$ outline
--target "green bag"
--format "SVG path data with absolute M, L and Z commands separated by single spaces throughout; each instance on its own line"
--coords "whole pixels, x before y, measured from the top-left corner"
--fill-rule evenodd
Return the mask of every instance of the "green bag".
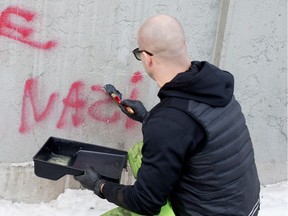
M 141 165 L 142 157 L 142 152 L 143 142 L 139 142 L 135 144 L 128 150 L 128 159 L 132 172 L 133 176 L 137 179 L 137 174 L 139 169 Z M 101 215 L 102 216 L 139 216 L 141 215 L 132 212 L 120 207 L 117 207 Z M 169 200 L 166 205 L 162 206 L 161 210 L 158 216 L 175 216 L 170 203 Z

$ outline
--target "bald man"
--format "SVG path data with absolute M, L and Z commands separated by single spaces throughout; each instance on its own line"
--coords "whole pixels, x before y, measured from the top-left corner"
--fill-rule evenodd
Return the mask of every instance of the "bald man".
M 121 110 L 128 116 L 137 121 L 142 122 L 143 141 L 142 162 L 135 184 L 131 186 L 122 185 L 105 180 L 92 169 L 88 169 L 84 175 L 77 179 L 89 189 L 93 190 L 98 195 L 117 205 L 136 213 L 146 215 L 155 215 L 159 213 L 161 207 L 169 200 L 176 215 L 202 216 L 206 215 L 249 216 L 257 216 L 259 208 L 259 197 L 260 185 L 254 158 L 254 152 L 249 133 L 239 104 L 233 95 L 234 85 L 234 78 L 229 72 L 221 70 L 208 62 L 190 61 L 185 40 L 184 32 L 181 25 L 175 18 L 164 15 L 159 15 L 146 20 L 139 30 L 137 39 L 139 47 L 133 51 L 136 59 L 142 61 L 144 68 L 151 78 L 156 81 L 160 88 L 158 95 L 160 102 L 153 109 L 148 112 L 140 101 L 130 100 L 122 101 Z M 134 114 L 128 113 L 124 106 L 129 106 L 134 110 Z

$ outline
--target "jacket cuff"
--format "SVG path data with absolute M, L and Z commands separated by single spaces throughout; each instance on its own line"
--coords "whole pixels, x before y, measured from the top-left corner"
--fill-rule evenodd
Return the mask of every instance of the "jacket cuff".
M 101 179 L 97 181 L 96 180 L 94 191 L 95 194 L 100 197 L 100 198 L 105 199 L 105 197 L 103 193 L 101 191 L 101 187 L 105 185 L 104 184 L 107 182 L 105 180 Z

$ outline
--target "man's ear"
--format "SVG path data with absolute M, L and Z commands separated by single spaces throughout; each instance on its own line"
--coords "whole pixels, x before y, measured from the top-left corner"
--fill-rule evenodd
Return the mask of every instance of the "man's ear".
M 184 44 L 187 49 L 188 47 L 188 42 L 185 40 Z
M 152 57 L 145 52 L 141 53 L 143 54 L 143 59 L 145 62 L 146 66 L 151 67 L 153 65 L 153 61 Z

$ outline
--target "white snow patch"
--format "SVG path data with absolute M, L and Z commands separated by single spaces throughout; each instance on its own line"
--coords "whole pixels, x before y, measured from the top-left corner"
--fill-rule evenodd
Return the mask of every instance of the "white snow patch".
M 0 200 L 0 215 L 11 216 L 83 216 L 98 216 L 107 211 L 117 206 L 111 203 L 106 200 L 98 198 L 92 191 L 84 190 L 66 189 L 64 193 L 60 194 L 58 198 L 48 203 L 32 204 L 21 203 L 17 202 L 13 202 L 5 200 Z M 261 186 L 261 209 L 258 216 L 283 216 L 287 215 L 288 209 L 288 185 L 287 181 L 276 184 Z

